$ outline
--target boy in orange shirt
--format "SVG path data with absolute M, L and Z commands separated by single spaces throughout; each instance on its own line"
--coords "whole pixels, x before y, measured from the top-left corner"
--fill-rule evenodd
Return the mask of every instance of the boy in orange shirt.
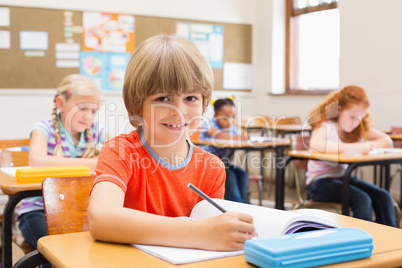
M 179 37 L 162 35 L 153 37 L 143 42 L 134 52 L 127 67 L 123 93 L 124 101 L 130 117 L 130 122 L 137 130 L 119 136 L 107 143 L 100 154 L 96 171 L 97 175 L 92 191 L 88 211 L 90 231 L 95 239 L 112 242 L 147 244 L 216 250 L 238 250 L 244 248 L 244 242 L 255 234 L 252 216 L 247 214 L 232 212 L 201 220 L 193 220 L 179 216 L 189 216 L 193 206 L 202 199 L 186 187 L 190 182 L 212 198 L 223 198 L 225 175 L 223 163 L 217 157 L 194 146 L 188 139 L 190 129 L 197 129 L 202 114 L 210 100 L 213 86 L 213 76 L 211 68 L 197 48 L 188 40 Z

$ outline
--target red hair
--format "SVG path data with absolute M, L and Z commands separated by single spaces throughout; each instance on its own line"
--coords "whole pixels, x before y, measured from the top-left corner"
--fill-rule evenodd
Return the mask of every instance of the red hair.
M 344 87 L 341 91 L 336 91 L 328 95 L 325 101 L 321 103 L 321 104 L 310 113 L 308 121 L 312 128 L 314 129 L 320 126 L 322 122 L 329 121 L 338 122 L 339 113 L 339 109 L 343 110 L 349 108 L 353 105 L 360 105 L 367 109 L 369 106 L 369 102 L 368 97 L 366 92 L 363 88 L 353 85 Z M 355 142 L 359 140 L 362 136 L 362 132 L 360 126 L 349 133 L 345 133 L 345 138 L 344 142 Z M 371 116 L 368 112 L 363 119 L 363 125 L 367 131 L 372 125 L 373 123 Z

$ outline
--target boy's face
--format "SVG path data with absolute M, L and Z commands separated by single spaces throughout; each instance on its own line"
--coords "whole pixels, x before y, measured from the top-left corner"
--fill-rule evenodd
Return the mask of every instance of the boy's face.
M 168 95 L 161 93 L 157 94 L 151 95 L 144 99 L 142 110 L 142 117 L 144 121 L 144 134 L 150 146 L 162 146 L 166 147 L 175 145 L 180 142 L 185 140 L 188 136 L 188 130 L 197 128 L 199 124 L 202 114 L 202 95 L 198 93 L 193 93 L 177 95 Z
M 235 119 L 235 113 L 236 115 L 235 107 L 231 105 L 223 105 L 220 110 L 215 113 L 215 118 L 220 128 L 225 129 L 229 129 L 231 128 L 233 124 L 233 120 Z

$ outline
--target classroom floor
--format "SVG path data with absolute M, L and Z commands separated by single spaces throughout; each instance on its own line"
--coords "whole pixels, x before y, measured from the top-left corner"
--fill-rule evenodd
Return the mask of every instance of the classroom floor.
M 286 191 L 285 204 L 285 208 L 290 210 L 296 202 L 297 198 L 295 188 L 293 187 L 288 187 L 284 190 Z M 263 206 L 274 208 L 274 188 L 267 188 L 264 194 Z M 15 244 L 13 242 L 13 250 L 12 248 L 13 256 L 13 264 L 24 255 L 23 251 Z M 251 196 L 250 202 L 253 204 L 258 205 L 258 197 L 257 192 L 253 192 Z M 19 232 L 18 234 L 17 232 L 17 237 L 18 241 L 22 241 L 22 237 Z M 250 185 L 251 189 L 253 189 L 254 185 Z M 402 221 L 402 215 L 401 217 L 401 223 Z M 269 187 L 273 187 L 275 186 L 271 186 Z

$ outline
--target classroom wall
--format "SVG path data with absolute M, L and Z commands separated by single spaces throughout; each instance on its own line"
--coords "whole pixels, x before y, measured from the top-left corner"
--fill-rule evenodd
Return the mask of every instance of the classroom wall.
M 354 84 L 360 85 L 369 91 L 372 108 L 370 108 L 378 128 L 387 129 L 392 125 L 402 126 L 402 105 L 400 104 L 402 99 L 402 33 L 401 29 L 402 19 L 400 12 L 402 9 L 402 1 L 398 0 L 386 0 L 382 1 L 368 0 L 359 0 L 347 1 L 345 0 L 340 2 L 341 19 L 341 41 L 340 80 L 342 85 Z
M 201 1 L 191 0 L 159 0 L 147 1 L 133 0 L 129 1 L 117 0 L 112 2 L 104 0 L 97 1 L 94 8 L 93 1 L 83 0 L 58 1 L 40 0 L 34 2 L 27 0 L 0 0 L 0 5 L 8 5 L 83 10 L 95 10 L 113 12 L 128 12 L 139 15 L 167 17 L 245 24 L 251 24 L 253 28 L 253 64 L 254 72 L 252 92 L 214 92 L 214 98 L 235 94 L 243 115 L 264 114 L 279 116 L 288 116 L 299 115 L 305 118 L 310 110 L 325 98 L 322 96 L 299 96 L 269 95 L 270 91 L 281 91 L 283 86 L 283 45 L 284 40 L 282 19 L 283 0 L 222 0 L 218 1 L 208 0 Z M 341 86 L 355 84 L 363 86 L 370 94 L 372 105 L 371 111 L 379 128 L 387 129 L 392 125 L 402 125 L 402 120 L 398 115 L 402 113 L 399 103 L 402 91 L 399 87 L 402 79 L 400 73 L 402 65 L 401 57 L 402 37 L 399 26 L 402 22 L 399 12 L 402 7 L 402 2 L 398 0 L 357 0 L 351 1 L 339 0 L 341 19 L 341 41 L 340 76 Z M 53 106 L 54 90 L 2 90 L 0 92 L 0 122 L 2 127 L 0 131 L 0 139 L 27 137 L 32 126 L 38 119 L 49 117 Z M 106 123 L 112 132 L 119 133 L 131 130 L 126 118 L 126 114 L 120 93 L 105 93 L 105 103 L 99 114 L 100 121 Z
M 105 0 L 97 1 L 95 6 L 93 1 L 85 0 L 63 0 L 57 1 L 39 0 L 34 2 L 27 0 L 0 0 L 0 5 L 23 6 L 42 8 L 49 8 L 70 10 L 92 10 L 112 12 L 133 13 L 131 14 L 158 17 L 163 17 L 242 24 L 253 24 L 254 20 L 255 0 L 219 0 L 221 1 L 207 0 L 200 1 L 192 0 L 155 0 L 151 1 L 135 0 L 128 1 L 120 0 L 116 0 L 112 2 Z M 24 138 L 28 136 L 31 128 L 36 121 L 40 119 L 50 117 L 53 106 L 53 100 L 56 90 L 37 89 L 33 90 L 28 89 L 14 90 L 0 89 L 0 123 L 2 127 L 0 131 L 0 139 Z M 113 92 L 105 92 L 105 102 L 99 113 L 99 121 L 108 126 L 109 130 L 115 134 L 129 131 L 133 128 L 128 123 L 126 111 L 122 100 L 121 93 Z
M 402 107 L 400 103 L 402 92 L 402 78 L 401 74 L 402 68 L 401 54 L 402 40 L 401 28 L 402 18 L 399 13 L 402 8 L 402 1 L 396 0 L 386 0 L 382 1 L 370 0 L 339 0 L 340 18 L 340 37 L 341 41 L 340 52 L 340 87 L 352 84 L 360 85 L 368 91 L 371 102 L 370 110 L 373 115 L 377 128 L 384 129 L 389 129 L 392 124 L 402 126 L 402 120 L 399 116 L 402 112 Z M 274 69 L 283 70 L 282 66 L 275 62 L 275 44 L 278 38 L 269 40 L 269 36 L 265 41 L 264 36 L 256 36 L 257 40 L 264 41 L 254 53 L 261 53 L 264 47 L 271 49 L 271 54 L 262 59 L 256 58 L 257 64 L 264 64 L 259 61 L 273 63 L 265 68 L 272 71 L 270 76 L 259 75 L 255 79 L 255 89 L 258 93 L 251 109 L 257 110 L 262 107 L 267 107 L 272 114 L 278 115 L 287 114 L 288 116 L 299 115 L 306 117 L 311 109 L 324 99 L 324 96 L 275 96 L 264 94 L 264 90 L 278 90 L 275 85 L 276 75 L 280 75 L 280 81 L 283 81 L 283 74 Z M 264 16 L 258 16 L 259 18 L 256 22 L 256 28 L 266 28 L 257 32 L 264 32 L 269 33 L 275 38 L 275 32 L 280 26 L 271 27 Z M 277 9 L 278 1 L 266 1 L 274 3 L 271 7 L 274 23 Z M 262 4 L 258 2 L 257 6 Z

